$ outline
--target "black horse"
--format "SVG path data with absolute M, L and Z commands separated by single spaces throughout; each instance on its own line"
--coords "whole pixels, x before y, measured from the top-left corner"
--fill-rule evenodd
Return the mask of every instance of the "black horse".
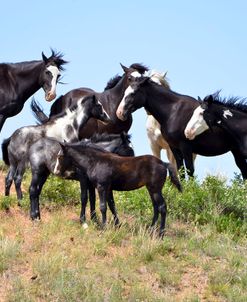
M 223 130 L 218 127 L 214 127 L 214 131 L 206 131 L 191 141 L 185 137 L 184 132 L 186 126 L 194 111 L 200 104 L 197 100 L 189 96 L 179 94 L 153 82 L 149 77 L 143 77 L 133 83 L 125 90 L 125 95 L 117 110 L 117 116 L 123 120 L 127 119 L 130 114 L 139 108 L 143 107 L 154 116 L 161 126 L 162 134 L 168 143 L 176 159 L 178 169 L 182 167 L 184 159 L 186 168 L 190 176 L 193 176 L 194 171 L 193 158 L 192 154 L 194 153 L 205 156 L 211 156 L 220 155 L 225 153 L 231 151 L 234 157 L 236 164 L 241 171 L 244 179 L 247 179 L 247 164 L 244 157 L 241 153 L 238 145 L 235 140 L 227 131 Z
M 38 61 L 32 61 L 17 63 L 4 63 L 0 64 L 0 132 L 6 119 L 16 115 L 21 111 L 27 99 L 42 87 L 45 92 L 45 97 L 47 101 L 53 100 L 56 96 L 56 85 L 60 75 L 60 71 L 63 70 L 63 65 L 67 62 L 62 59 L 63 55 L 52 50 L 52 54 L 48 59 L 42 52 L 42 60 Z
M 56 165 L 58 172 L 65 157 L 70 160 L 78 169 L 84 172 L 95 187 L 96 187 L 99 194 L 103 227 L 106 223 L 106 214 L 107 206 L 113 197 L 112 190 L 127 191 L 137 189 L 141 187 L 146 186 L 153 204 L 153 217 L 151 227 L 154 227 L 158 219 L 159 213 L 161 216 L 161 221 L 160 225 L 159 236 L 163 238 L 167 211 L 165 200 L 162 195 L 162 189 L 166 179 L 168 169 L 173 184 L 181 191 L 182 187 L 177 177 L 175 168 L 170 163 L 165 163 L 151 155 L 147 155 L 135 157 L 122 157 L 111 153 L 104 150 L 83 144 L 61 144 L 62 152 L 58 157 Z M 115 224 L 119 222 L 115 212 L 114 214 Z
M 149 70 L 145 66 L 141 64 L 135 63 L 128 68 L 122 65 L 121 65 L 125 73 L 121 76 L 116 76 L 109 81 L 105 89 L 102 93 L 97 93 L 93 90 L 89 88 L 82 88 L 74 89 L 64 95 L 60 97 L 52 104 L 49 117 L 64 111 L 70 106 L 77 103 L 79 99 L 88 95 L 94 93 L 103 106 L 105 110 L 110 117 L 111 121 L 110 123 L 104 124 L 98 120 L 91 118 L 87 123 L 80 131 L 80 139 L 85 138 L 89 138 L 95 133 L 120 133 L 125 130 L 126 134 L 130 128 L 132 123 L 132 119 L 131 114 L 124 122 L 117 118 L 116 113 L 117 108 L 124 94 L 125 89 L 127 88 L 129 84 L 146 71 Z M 32 109 L 37 118 L 41 123 L 46 121 L 49 119 L 38 105 L 34 103 L 32 105 Z
M 59 115 L 55 116 L 47 122 L 41 125 L 26 126 L 16 130 L 11 137 L 5 140 L 2 144 L 2 149 L 3 159 L 6 164 L 10 166 L 6 177 L 5 190 L 5 196 L 9 195 L 11 185 L 14 180 L 18 200 L 22 199 L 21 183 L 24 172 L 28 162 L 28 151 L 32 144 L 43 137 L 53 138 L 59 141 L 64 142 L 64 141 L 73 142 L 78 141 L 79 130 L 91 117 L 98 118 L 105 122 L 109 121 L 109 117 L 105 112 L 101 104 L 100 105 L 93 94 L 84 98 L 75 105 Z
M 193 140 L 196 136 L 210 128 L 212 130 L 214 126 L 221 128 L 225 131 L 229 133 L 238 146 L 241 153 L 247 159 L 247 108 L 246 99 L 241 99 L 237 97 L 221 98 L 217 92 L 215 94 L 205 97 L 203 101 L 199 107 L 195 110 L 192 116 L 185 129 L 185 133 L 186 137 Z
M 81 197 L 81 210 L 80 219 L 81 223 L 85 223 L 86 217 L 86 206 L 89 194 L 91 219 L 96 220 L 95 203 L 95 189 L 94 187 L 83 172 L 75 167 L 74 166 L 70 159 L 65 158 L 62 163 L 62 168 L 61 166 L 58 172 L 56 165 L 57 156 L 61 150 L 59 142 L 48 138 L 42 138 L 31 146 L 28 153 L 29 154 L 28 158 L 31 166 L 32 178 L 29 190 L 31 207 L 30 212 L 31 219 L 40 219 L 39 198 L 42 188 L 46 180 L 50 173 L 57 174 L 55 175 L 68 179 L 80 181 Z M 97 146 L 106 150 L 122 156 L 134 156 L 134 152 L 131 146 L 130 136 L 124 133 L 119 134 L 106 134 L 94 135 L 92 138 L 83 140 L 89 145 Z M 109 202 L 109 207 L 113 214 L 116 215 L 114 200 L 112 198 Z

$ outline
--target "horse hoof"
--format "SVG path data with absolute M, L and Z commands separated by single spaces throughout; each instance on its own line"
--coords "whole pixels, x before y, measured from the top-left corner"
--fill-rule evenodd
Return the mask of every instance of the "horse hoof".
M 88 224 L 87 223 L 83 223 L 82 226 L 82 227 L 84 230 L 88 229 Z

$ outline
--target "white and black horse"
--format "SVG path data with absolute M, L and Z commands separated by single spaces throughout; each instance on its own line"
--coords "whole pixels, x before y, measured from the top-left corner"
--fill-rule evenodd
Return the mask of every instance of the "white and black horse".
M 36 61 L 31 61 L 16 63 L 1 63 L 0 66 L 0 132 L 6 119 L 16 115 L 21 111 L 27 99 L 42 87 L 45 92 L 45 100 L 50 101 L 56 97 L 56 85 L 60 75 L 60 71 L 63 70 L 63 65 L 68 62 L 62 59 L 63 55 L 52 50 L 52 55 L 48 58 L 42 53 L 42 60 Z
M 47 138 L 42 138 L 32 145 L 29 150 L 29 160 L 32 174 L 32 178 L 29 190 L 31 207 L 30 208 L 30 215 L 32 219 L 40 219 L 39 198 L 42 188 L 46 180 L 50 173 L 56 174 L 58 176 L 66 179 L 77 180 L 80 182 L 81 196 L 81 207 L 80 222 L 84 223 L 86 219 L 86 207 L 89 194 L 91 219 L 96 220 L 95 203 L 95 188 L 88 179 L 85 173 L 75 167 L 69 158 L 64 158 L 59 172 L 56 166 L 57 157 L 61 149 L 59 142 L 55 140 Z M 134 156 L 134 152 L 131 146 L 130 136 L 124 133 L 119 134 L 98 134 L 88 139 L 83 140 L 89 145 L 96 146 L 113 153 L 123 156 Z M 116 215 L 114 200 L 111 198 L 109 205 L 110 210 Z
M 99 119 L 106 122 L 109 121 L 109 117 L 105 112 L 101 104 L 96 99 L 94 95 L 92 95 L 81 99 L 77 104 L 69 108 L 63 113 L 61 115 L 55 116 L 46 123 L 41 125 L 27 126 L 17 129 L 10 138 L 6 139 L 2 144 L 3 161 L 10 166 L 6 177 L 5 190 L 5 196 L 9 195 L 11 185 L 14 180 L 18 200 L 22 199 L 21 183 L 24 172 L 28 162 L 28 151 L 32 144 L 43 137 L 53 138 L 61 142 L 67 141 L 72 142 L 78 141 L 78 136 L 80 128 L 92 117 Z
M 211 156 L 220 155 L 225 153 L 231 151 L 234 157 L 236 164 L 241 171 L 243 178 L 247 180 L 247 164 L 245 158 L 242 154 L 238 145 L 233 137 L 224 129 L 218 127 L 214 127 L 214 131 L 206 131 L 193 140 L 189 140 L 185 137 L 184 130 L 194 111 L 201 103 L 192 97 L 180 94 L 155 83 L 148 77 L 139 77 L 139 80 L 135 81 L 126 89 L 125 94 L 117 110 L 117 115 L 120 119 L 125 120 L 133 112 L 139 108 L 143 107 L 154 116 L 156 120 L 160 123 L 162 134 L 168 143 L 175 157 L 178 169 L 183 166 L 183 160 L 189 175 L 193 176 L 194 172 L 193 153 L 199 154 L 205 156 Z
M 193 140 L 200 134 L 209 129 L 213 130 L 213 127 L 217 127 L 222 129 L 228 133 L 237 144 L 242 155 L 247 159 L 247 106 L 246 99 L 241 99 L 238 97 L 221 98 L 217 92 L 215 94 L 205 97 L 200 106 L 196 108 L 184 131 L 185 135 L 189 140 Z

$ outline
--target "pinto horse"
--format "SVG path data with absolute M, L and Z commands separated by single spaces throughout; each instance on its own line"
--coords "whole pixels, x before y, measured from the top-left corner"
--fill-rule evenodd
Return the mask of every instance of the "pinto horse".
M 71 90 L 66 94 L 60 97 L 52 104 L 49 117 L 62 112 L 72 105 L 77 103 L 81 98 L 94 93 L 96 97 L 100 101 L 104 109 L 110 117 L 111 122 L 104 124 L 101 121 L 91 118 L 81 130 L 79 135 L 80 139 L 85 138 L 90 138 L 95 133 L 120 133 L 124 131 L 127 133 L 130 128 L 132 123 L 132 119 L 131 114 L 124 122 L 117 118 L 116 113 L 117 108 L 124 94 L 125 90 L 132 81 L 134 81 L 136 76 L 141 76 L 144 72 L 148 70 L 143 64 L 134 63 L 128 68 L 122 65 L 121 65 L 125 73 L 121 76 L 116 76 L 109 81 L 104 91 L 100 93 L 98 93 L 89 88 L 80 88 Z M 41 108 L 34 104 L 33 103 L 32 109 L 37 118 L 41 123 L 49 119 L 44 113 Z
M 198 135 L 209 129 L 213 129 L 214 126 L 221 128 L 228 133 L 237 144 L 242 155 L 247 159 L 247 108 L 246 99 L 241 99 L 237 97 L 223 98 L 219 97 L 219 93 L 215 93 L 215 94 L 205 97 L 203 101 L 200 106 L 196 108 L 192 116 L 185 129 L 185 135 L 188 139 L 192 140 Z
M 199 154 L 205 156 L 211 156 L 220 155 L 225 153 L 231 151 L 234 157 L 236 164 L 241 171 L 243 178 L 247 179 L 247 164 L 244 157 L 241 153 L 240 149 L 234 138 L 226 131 L 218 127 L 214 127 L 214 131 L 206 131 L 192 141 L 187 139 L 184 134 L 184 130 L 194 111 L 201 103 L 189 96 L 179 94 L 160 85 L 154 82 L 148 77 L 142 77 L 137 81 L 133 82 L 126 90 L 123 98 L 117 110 L 117 116 L 123 120 L 127 119 L 130 114 L 139 108 L 143 107 L 154 116 L 156 120 L 160 123 L 162 134 L 168 143 L 175 157 L 178 169 L 182 167 L 184 161 L 189 177 L 194 175 L 193 153 Z
M 77 169 L 70 160 L 66 159 L 62 162 L 62 168 L 57 172 L 56 164 L 57 156 L 61 149 L 59 142 L 55 140 L 47 138 L 41 138 L 30 147 L 29 152 L 29 159 L 32 175 L 31 183 L 29 189 L 31 209 L 31 219 L 40 218 L 39 198 L 44 184 L 50 173 L 54 173 L 58 176 L 67 179 L 76 180 L 80 182 L 81 196 L 81 207 L 80 222 L 85 224 L 86 218 L 86 207 L 89 193 L 90 207 L 91 219 L 96 220 L 95 203 L 95 189 L 89 181 L 85 174 L 80 170 Z M 134 156 L 134 152 L 130 144 L 130 136 L 124 133 L 119 134 L 108 134 L 94 135 L 92 138 L 84 140 L 90 145 L 99 147 L 110 152 L 123 156 Z M 113 198 L 109 206 L 113 214 L 115 213 L 115 206 Z
M 147 112 L 146 129 L 149 142 L 153 155 L 160 159 L 161 159 L 161 151 L 162 149 L 166 150 L 166 154 L 169 161 L 171 163 L 176 167 L 177 167 L 175 158 L 167 142 L 164 138 L 161 132 L 161 128 L 159 123 L 152 115 Z M 150 79 L 158 84 L 170 89 L 170 86 L 166 78 L 166 73 L 161 73 L 153 70 L 149 72 L 149 75 Z M 193 160 L 195 160 L 197 154 L 193 154 Z
M 10 63 L 8 64 L 4 63 L 0 64 L 0 132 L 6 119 L 16 115 L 21 111 L 27 99 L 42 87 L 45 92 L 45 100 L 50 101 L 56 97 L 56 85 L 60 75 L 60 71 L 63 70 L 63 65 L 67 62 L 62 59 L 62 55 L 52 50 L 52 54 L 48 59 L 42 51 L 42 60 L 38 61 L 32 61 L 17 63 Z
M 160 225 L 159 236 L 163 238 L 165 225 L 167 208 L 165 201 L 162 195 L 162 189 L 165 182 L 168 169 L 172 183 L 176 186 L 179 191 L 182 191 L 182 188 L 173 165 L 163 162 L 152 155 L 148 155 L 135 157 L 122 157 L 98 148 L 88 146 L 87 144 L 61 144 L 62 152 L 58 157 L 56 165 L 59 172 L 62 161 L 66 158 L 70 159 L 77 168 L 85 173 L 89 179 L 98 190 L 100 201 L 100 209 L 102 216 L 103 227 L 106 223 L 106 214 L 107 208 L 106 204 L 110 202 L 113 197 L 112 190 L 123 191 L 128 191 L 137 189 L 141 187 L 146 186 L 153 204 L 153 218 L 151 228 L 157 222 L 159 214 L 161 215 L 161 221 Z M 115 223 L 119 222 L 115 212 L 114 217 Z
M 22 199 L 22 195 L 21 184 L 23 175 L 28 162 L 28 152 L 31 145 L 43 137 L 53 138 L 62 142 L 66 141 L 69 142 L 78 141 L 78 137 L 79 129 L 87 122 L 90 117 L 98 118 L 105 122 L 109 121 L 109 117 L 105 112 L 101 104 L 96 99 L 94 95 L 83 98 L 83 99 L 74 106 L 69 108 L 63 113 L 54 117 L 44 124 L 32 126 L 27 126 L 17 129 L 12 135 L 2 143 L 2 149 L 3 159 L 6 164 L 10 166 L 6 177 L 5 188 L 5 196 L 9 195 L 11 185 L 14 180 L 18 201 Z

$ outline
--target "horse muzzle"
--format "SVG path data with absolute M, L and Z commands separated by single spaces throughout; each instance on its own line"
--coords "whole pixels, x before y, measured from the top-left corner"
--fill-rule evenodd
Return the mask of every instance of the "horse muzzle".
M 53 92 L 49 92 L 45 94 L 45 97 L 46 101 L 50 102 L 51 101 L 54 99 L 55 99 L 56 95 L 57 94 Z
M 123 110 L 119 109 L 116 111 L 116 114 L 118 118 L 119 119 L 123 121 L 124 121 L 128 118 L 126 117 L 128 116 L 124 115 Z
M 185 129 L 184 133 L 186 138 L 190 140 L 193 140 L 195 137 L 195 131 L 191 130 L 193 129 L 188 130 L 190 129 Z

